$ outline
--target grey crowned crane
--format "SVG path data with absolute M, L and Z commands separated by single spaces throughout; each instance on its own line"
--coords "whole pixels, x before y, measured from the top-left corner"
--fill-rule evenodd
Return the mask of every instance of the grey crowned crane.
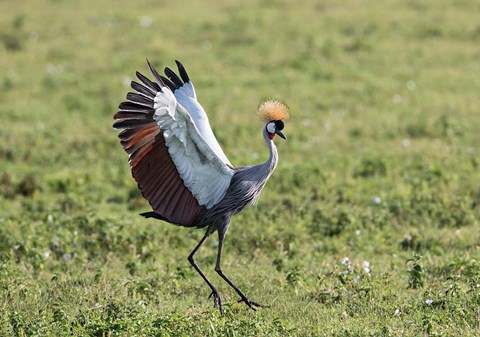
M 219 242 L 215 270 L 240 296 L 240 300 L 253 310 L 260 305 L 248 299 L 244 294 L 221 270 L 221 258 L 224 239 L 232 217 L 245 207 L 254 204 L 258 199 L 267 181 L 277 165 L 278 155 L 276 147 L 273 141 L 276 135 L 286 139 L 282 131 L 284 124 L 282 120 L 289 118 L 288 106 L 277 100 L 267 100 L 259 106 L 259 114 L 265 123 L 262 132 L 270 154 L 266 162 L 258 165 L 234 168 L 221 148 L 210 126 L 207 115 L 197 99 L 194 87 L 183 65 L 176 60 L 180 77 L 168 67 L 164 70 L 166 77 L 159 74 L 147 60 L 148 66 L 153 77 L 152 81 L 140 73 L 136 73 L 139 82 L 132 81 L 131 86 L 136 92 L 127 94 L 126 101 L 120 104 L 118 112 L 114 116 L 114 128 L 122 130 L 119 135 L 122 146 L 129 156 L 130 168 L 142 194 L 152 207 L 153 212 L 141 213 L 144 217 L 157 219 L 185 227 L 207 228 L 206 233 L 187 258 L 190 263 L 210 287 L 215 306 L 223 313 L 221 297 L 217 289 L 204 274 L 193 258 L 195 254 L 207 238 L 217 230 Z

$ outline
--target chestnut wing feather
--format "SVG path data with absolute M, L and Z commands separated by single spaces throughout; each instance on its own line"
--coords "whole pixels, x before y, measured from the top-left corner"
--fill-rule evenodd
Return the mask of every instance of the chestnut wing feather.
M 158 133 L 149 151 L 138 161 L 132 167 L 132 173 L 143 195 L 149 202 L 155 212 L 163 217 L 168 221 L 172 223 L 184 226 L 191 226 L 193 222 L 200 212 L 202 208 L 188 189 L 184 184 L 178 173 L 174 164 L 168 153 L 162 134 Z
M 127 96 L 128 102 L 120 103 L 119 110 L 114 116 L 115 120 L 114 127 L 123 130 L 119 135 L 123 147 L 129 156 L 129 161 L 133 177 L 136 181 L 142 194 L 159 217 L 171 223 L 183 226 L 191 226 L 195 219 L 203 208 L 185 185 L 178 172 L 171 158 L 160 128 L 153 118 L 152 104 L 155 96 L 152 89 L 157 89 L 151 83 L 146 81 L 144 76 L 138 76 L 143 85 L 132 81 L 132 88 L 136 89 L 140 87 L 143 89 L 135 90 L 144 96 L 130 93 Z

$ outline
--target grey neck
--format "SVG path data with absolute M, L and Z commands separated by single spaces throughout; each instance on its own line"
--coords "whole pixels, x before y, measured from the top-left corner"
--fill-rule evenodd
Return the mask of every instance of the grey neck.
M 278 152 L 273 140 L 271 140 L 265 127 L 264 127 L 263 131 L 263 135 L 266 142 L 269 148 L 270 154 L 268 161 L 263 164 L 267 167 L 266 168 L 269 176 L 272 172 L 273 172 L 278 162 Z

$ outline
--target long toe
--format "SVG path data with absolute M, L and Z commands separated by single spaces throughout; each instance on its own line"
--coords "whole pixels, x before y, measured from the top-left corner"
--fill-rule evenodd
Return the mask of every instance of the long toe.
M 258 302 L 251 301 L 246 297 L 242 297 L 239 301 L 238 299 L 238 303 L 242 302 L 244 303 L 250 308 L 255 311 L 256 311 L 256 307 L 268 307 L 268 306 L 257 303 Z
M 212 290 L 212 292 L 209 296 L 209 298 L 212 298 L 213 296 L 214 304 L 214 308 L 219 308 L 220 314 L 223 314 L 223 309 L 221 297 L 218 291 L 215 289 L 216 290 Z

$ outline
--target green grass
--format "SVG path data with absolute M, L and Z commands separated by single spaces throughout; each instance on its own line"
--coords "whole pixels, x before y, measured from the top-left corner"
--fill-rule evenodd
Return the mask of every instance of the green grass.
M 148 1 L 72 1 L 64 0 L 12 1 L 0 1 L 0 336 L 288 336 L 472 336 L 480 334 L 480 158 L 480 39 L 479 6 L 477 1 L 303 1 Z M 281 160 L 257 206 L 235 217 L 226 239 L 222 268 L 252 300 L 270 305 L 255 312 L 237 303 L 235 294 L 215 273 L 216 235 L 209 239 L 196 259 L 224 295 L 226 314 L 221 317 L 212 305 L 207 287 L 185 258 L 204 233 L 144 219 L 137 214 L 150 209 L 138 191 L 112 125 L 112 115 L 128 90 L 125 85 L 137 69 L 146 73 L 145 57 L 160 68 L 181 60 L 188 70 L 218 138 L 231 161 L 237 166 L 258 163 L 268 157 L 254 110 L 265 97 L 280 97 L 290 105 L 292 117 L 284 129 L 289 141 L 277 141 Z

